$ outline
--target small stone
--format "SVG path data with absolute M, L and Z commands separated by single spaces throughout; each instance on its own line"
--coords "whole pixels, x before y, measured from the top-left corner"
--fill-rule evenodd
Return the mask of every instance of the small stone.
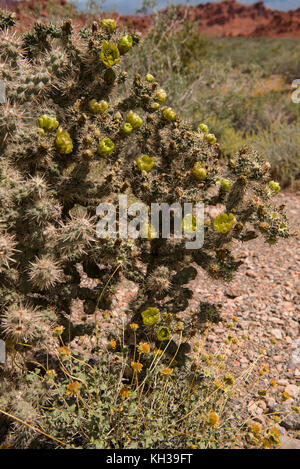
M 251 270 L 247 270 L 246 273 L 247 276 L 252 278 L 256 278 L 257 277 L 257 273 L 255 273 L 255 272 Z
M 286 391 L 291 396 L 295 398 L 297 398 L 299 394 L 300 390 L 300 387 L 296 385 L 290 384 L 288 384 L 285 389 L 285 393 Z
M 271 335 L 277 339 L 280 340 L 282 339 L 282 331 L 279 329 L 274 329 L 276 328 L 272 329 L 271 330 Z
M 297 440 L 284 435 L 280 437 L 280 449 L 300 449 L 300 440 Z

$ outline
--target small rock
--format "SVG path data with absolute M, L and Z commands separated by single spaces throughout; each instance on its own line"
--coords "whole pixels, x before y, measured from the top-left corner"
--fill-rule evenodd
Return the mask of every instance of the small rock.
M 297 440 L 284 435 L 283 434 L 280 438 L 280 449 L 300 449 L 300 440 Z
M 247 270 L 246 273 L 247 276 L 252 278 L 256 278 L 257 277 L 257 273 L 255 273 L 255 272 L 251 270 Z
M 282 332 L 281 330 L 276 328 L 277 329 L 273 328 L 275 329 L 271 329 L 271 335 L 277 339 L 280 340 L 282 339 Z
M 225 292 L 225 295 L 230 298 L 234 298 L 238 297 L 242 295 L 242 292 L 240 290 L 233 288 L 227 288 Z
M 300 387 L 296 385 L 290 384 L 288 384 L 285 389 L 285 393 L 286 392 L 292 396 L 292 397 L 297 398 L 299 394 L 300 390 Z

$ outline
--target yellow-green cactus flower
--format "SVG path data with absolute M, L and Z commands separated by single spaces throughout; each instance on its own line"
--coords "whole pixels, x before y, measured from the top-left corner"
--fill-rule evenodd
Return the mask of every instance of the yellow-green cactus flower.
M 206 124 L 202 123 L 200 123 L 198 127 L 198 129 L 200 132 L 204 132 L 202 133 L 208 134 L 209 130 L 208 126 Z
M 155 163 L 155 159 L 154 158 L 147 155 L 143 155 L 143 156 L 137 158 L 136 161 L 137 167 L 138 167 L 140 171 L 145 171 L 149 172 L 153 168 Z
M 150 83 L 155 81 L 155 77 L 153 75 L 149 74 L 148 73 L 145 77 L 145 80 Z
M 99 102 L 96 101 L 96 99 L 93 99 L 89 101 L 89 109 L 92 113 L 97 114 L 103 114 L 107 111 L 109 106 L 107 102 L 103 100 Z
M 145 223 L 142 227 L 141 231 L 141 235 L 142 237 L 147 239 L 150 241 L 156 238 L 157 237 L 157 233 L 155 229 L 152 224 Z
M 203 166 L 201 162 L 196 162 L 194 165 L 192 172 L 193 176 L 198 180 L 200 181 L 204 180 L 207 176 L 207 172 L 205 168 Z
M 61 129 L 63 128 L 58 128 L 58 129 L 56 137 L 55 142 L 56 147 L 60 154 L 68 154 L 72 152 L 73 150 L 73 143 L 71 138 L 68 132 L 63 130 Z
M 197 229 L 197 221 L 199 226 L 200 222 L 200 220 L 192 214 L 188 214 L 183 218 L 182 223 L 182 228 L 185 234 L 190 234 L 194 233 Z
M 133 130 L 133 128 L 131 124 L 127 122 L 123 124 L 120 130 L 121 134 L 124 136 L 130 135 Z
M 164 341 L 169 340 L 170 336 L 170 331 L 168 327 L 164 326 L 160 326 L 157 331 L 156 334 L 159 341 Z
M 118 46 L 119 50 L 121 54 L 125 54 L 127 52 L 132 48 L 133 42 L 132 38 L 130 35 L 126 34 L 120 40 Z
M 107 138 L 102 139 L 97 148 L 97 153 L 102 156 L 107 156 L 111 154 L 114 150 L 115 145 L 111 139 L 106 137 Z
M 105 41 L 104 41 L 102 45 L 100 54 L 100 58 L 103 64 L 107 67 L 111 67 L 120 61 L 120 53 L 118 48 L 115 44 Z
M 143 121 L 141 117 L 137 114 L 131 110 L 127 115 L 126 120 L 126 122 L 130 123 L 133 128 L 133 129 L 137 129 L 141 127 L 143 123 Z
M 41 129 L 44 129 L 49 131 L 53 131 L 57 129 L 59 125 L 59 123 L 56 118 L 45 115 L 42 115 L 38 120 L 38 124 Z
M 100 23 L 101 27 L 102 27 L 111 33 L 115 31 L 117 25 L 115 20 L 113 19 L 102 19 Z
M 229 191 L 231 189 L 232 185 L 232 183 L 227 179 L 222 178 L 220 182 L 220 183 L 222 190 L 227 191 Z
M 41 128 L 39 128 L 38 131 L 39 131 L 39 135 L 41 136 L 45 136 L 45 130 Z
M 205 137 L 206 139 L 209 144 L 215 144 L 217 140 L 215 136 L 216 135 L 209 133 L 211 134 L 206 134 Z
M 281 188 L 278 182 L 272 181 L 270 181 L 269 184 L 269 186 L 276 195 L 280 190 Z
M 151 102 L 149 106 L 151 110 L 156 110 L 160 108 L 160 104 L 157 102 Z
M 236 220 L 233 214 L 231 212 L 228 216 L 226 213 L 222 213 L 214 218 L 213 222 L 214 230 L 220 233 L 225 234 L 231 230 L 234 226 L 236 222 Z
M 156 324 L 159 320 L 159 311 L 158 309 L 153 307 L 149 307 L 141 313 L 144 325 L 151 326 Z
M 160 88 L 158 88 L 155 93 L 155 95 L 154 95 L 157 102 L 162 103 L 166 101 L 167 95 L 167 94 L 164 89 Z
M 177 117 L 176 113 L 172 108 L 168 107 L 163 110 L 163 115 L 164 119 L 168 121 L 169 122 L 173 122 L 176 118 Z

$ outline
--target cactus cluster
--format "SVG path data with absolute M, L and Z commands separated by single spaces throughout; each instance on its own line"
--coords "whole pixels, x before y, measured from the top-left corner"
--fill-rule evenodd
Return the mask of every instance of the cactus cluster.
M 196 131 L 180 118 L 180 109 L 169 106 L 167 93 L 149 72 L 146 76 L 135 75 L 132 82 L 122 67 L 123 54 L 133 53 L 140 40 L 138 35 L 118 31 L 114 20 L 101 20 L 77 31 L 69 20 L 60 25 L 36 23 L 30 32 L 15 35 L 9 28 L 14 22 L 13 18 L 0 12 L 0 79 L 6 82 L 6 104 L 0 104 L 0 317 L 1 337 L 16 341 L 42 340 L 47 326 L 53 324 L 53 313 L 58 324 L 64 316 L 70 314 L 73 300 L 83 300 L 85 314 L 93 314 L 97 308 L 107 309 L 121 274 L 139 285 L 138 293 L 130 305 L 132 315 L 129 322 L 139 324 L 138 334 L 148 334 L 153 330 L 153 341 L 165 342 L 178 325 L 178 314 L 186 308 L 193 292 L 185 285 L 196 276 L 195 262 L 211 277 L 229 281 L 241 262 L 231 252 L 237 241 L 247 241 L 261 234 L 270 245 L 288 236 L 287 220 L 282 208 L 274 206 L 273 199 L 280 187 L 269 178 L 269 166 L 261 155 L 247 148 L 242 149 L 226 163 L 220 161 L 217 140 L 204 123 Z M 148 205 L 152 203 L 203 202 L 207 210 L 203 248 L 187 251 L 184 240 L 156 238 L 150 226 L 147 239 L 99 239 L 96 235 L 96 208 L 101 202 L 116 201 L 118 194 L 125 194 Z M 82 286 L 79 264 L 89 278 L 96 280 L 92 286 Z M 219 215 L 213 218 L 209 209 L 221 206 Z M 189 326 L 180 321 L 180 328 L 185 330 Z M 112 277 L 117 265 L 121 266 Z

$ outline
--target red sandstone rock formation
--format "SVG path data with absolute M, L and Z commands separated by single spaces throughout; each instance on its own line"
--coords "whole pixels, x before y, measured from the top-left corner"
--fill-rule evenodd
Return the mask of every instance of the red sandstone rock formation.
M 225 0 L 213 3 L 200 4 L 196 6 L 191 6 L 187 7 L 183 6 L 179 8 L 178 16 L 181 18 L 186 15 L 197 24 L 199 31 L 203 34 L 216 37 L 229 36 L 264 37 L 300 37 L 300 8 L 286 12 L 270 9 L 266 7 L 262 1 L 257 2 L 249 6 L 238 2 L 234 0 Z M 47 0 L 33 0 L 17 2 L 13 0 L 0 0 L 0 6 L 6 5 L 16 11 L 17 15 L 21 21 L 26 24 L 30 23 L 34 19 L 29 15 L 22 15 L 22 11 L 24 6 L 29 10 L 34 10 L 37 5 L 41 8 L 40 15 L 41 19 L 48 17 Z M 153 15 L 121 15 L 113 14 L 121 23 L 125 24 L 132 30 L 140 31 L 145 34 L 151 26 L 153 19 Z M 78 22 L 82 23 L 87 16 L 81 13 L 78 17 Z M 66 4 L 66 0 L 56 0 L 60 7 Z

